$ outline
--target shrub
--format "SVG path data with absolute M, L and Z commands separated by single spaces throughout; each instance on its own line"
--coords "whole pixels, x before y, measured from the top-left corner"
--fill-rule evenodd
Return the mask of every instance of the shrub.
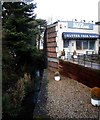
M 22 79 L 18 80 L 18 81 L 15 86 L 16 87 L 10 88 L 9 88 L 5 94 L 3 94 L 2 102 L 3 104 L 3 117 L 4 117 L 8 116 L 13 118 L 17 117 L 22 109 L 21 105 L 22 103 L 23 98 L 24 100 L 25 93 L 24 88 L 25 90 L 24 83 L 24 79 Z
M 32 81 L 28 81 L 28 80 L 24 82 L 25 88 L 25 94 L 26 96 L 33 92 L 34 88 L 33 87 L 33 82 Z
M 24 76 L 24 84 L 25 90 L 24 88 L 26 97 L 28 94 L 29 94 L 33 92 L 34 88 L 33 89 L 34 80 L 31 80 L 31 78 L 29 74 L 25 73 Z
M 3 109 L 2 108 L 3 114 L 3 118 L 9 117 L 14 118 L 18 117 L 20 115 L 21 111 L 25 110 L 24 109 L 24 105 L 23 107 L 22 104 L 26 97 L 27 96 L 31 93 L 33 92 L 34 86 L 33 88 L 33 83 L 34 81 L 30 79 L 30 77 L 26 75 L 27 76 L 23 76 L 25 77 L 20 79 L 21 80 L 18 80 L 14 87 L 10 87 L 5 93 L 3 93 L 2 103 Z
M 55 72 L 55 76 L 60 76 L 60 74 L 57 70 L 57 72 Z
M 100 88 L 98 87 L 93 87 L 91 91 L 91 97 L 95 99 L 100 99 Z

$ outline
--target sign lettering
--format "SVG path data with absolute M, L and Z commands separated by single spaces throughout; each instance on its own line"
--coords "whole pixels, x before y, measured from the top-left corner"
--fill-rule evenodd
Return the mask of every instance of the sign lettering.
M 79 22 L 68 21 L 68 28 L 73 28 L 84 29 L 93 30 L 93 24 L 89 23 L 85 23 Z

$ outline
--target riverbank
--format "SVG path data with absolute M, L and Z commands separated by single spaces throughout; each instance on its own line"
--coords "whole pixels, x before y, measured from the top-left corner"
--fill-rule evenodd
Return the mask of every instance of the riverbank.
M 42 79 L 41 89 L 39 94 L 38 99 L 34 112 L 33 118 L 37 119 L 38 118 L 42 118 L 42 119 L 46 118 L 50 118 L 57 119 L 57 118 L 62 119 L 81 119 L 79 118 L 86 119 L 90 119 L 99 120 L 99 118 L 100 116 L 98 115 L 100 108 L 92 106 L 90 101 L 91 99 L 91 92 L 90 94 L 91 88 L 88 87 L 72 79 L 62 76 L 61 77 L 61 81 L 58 82 L 54 80 L 54 73 L 50 71 L 45 70 L 44 72 L 43 81 Z

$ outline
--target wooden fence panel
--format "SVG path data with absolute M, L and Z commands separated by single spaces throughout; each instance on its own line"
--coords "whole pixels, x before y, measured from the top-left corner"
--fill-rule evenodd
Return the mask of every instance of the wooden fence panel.
M 89 87 L 96 87 L 94 86 L 100 87 L 100 70 L 97 70 L 90 68 L 85 67 L 80 65 L 65 61 L 60 60 L 59 62 L 59 66 L 61 66 L 60 69 L 60 73 L 66 76 L 76 80 L 88 86 Z

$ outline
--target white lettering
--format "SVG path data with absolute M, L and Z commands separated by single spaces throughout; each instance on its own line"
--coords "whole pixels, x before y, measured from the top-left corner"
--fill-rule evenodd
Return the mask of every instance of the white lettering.
M 82 23 L 78 23 L 74 22 L 73 24 L 73 28 L 78 28 L 89 29 L 89 24 Z

